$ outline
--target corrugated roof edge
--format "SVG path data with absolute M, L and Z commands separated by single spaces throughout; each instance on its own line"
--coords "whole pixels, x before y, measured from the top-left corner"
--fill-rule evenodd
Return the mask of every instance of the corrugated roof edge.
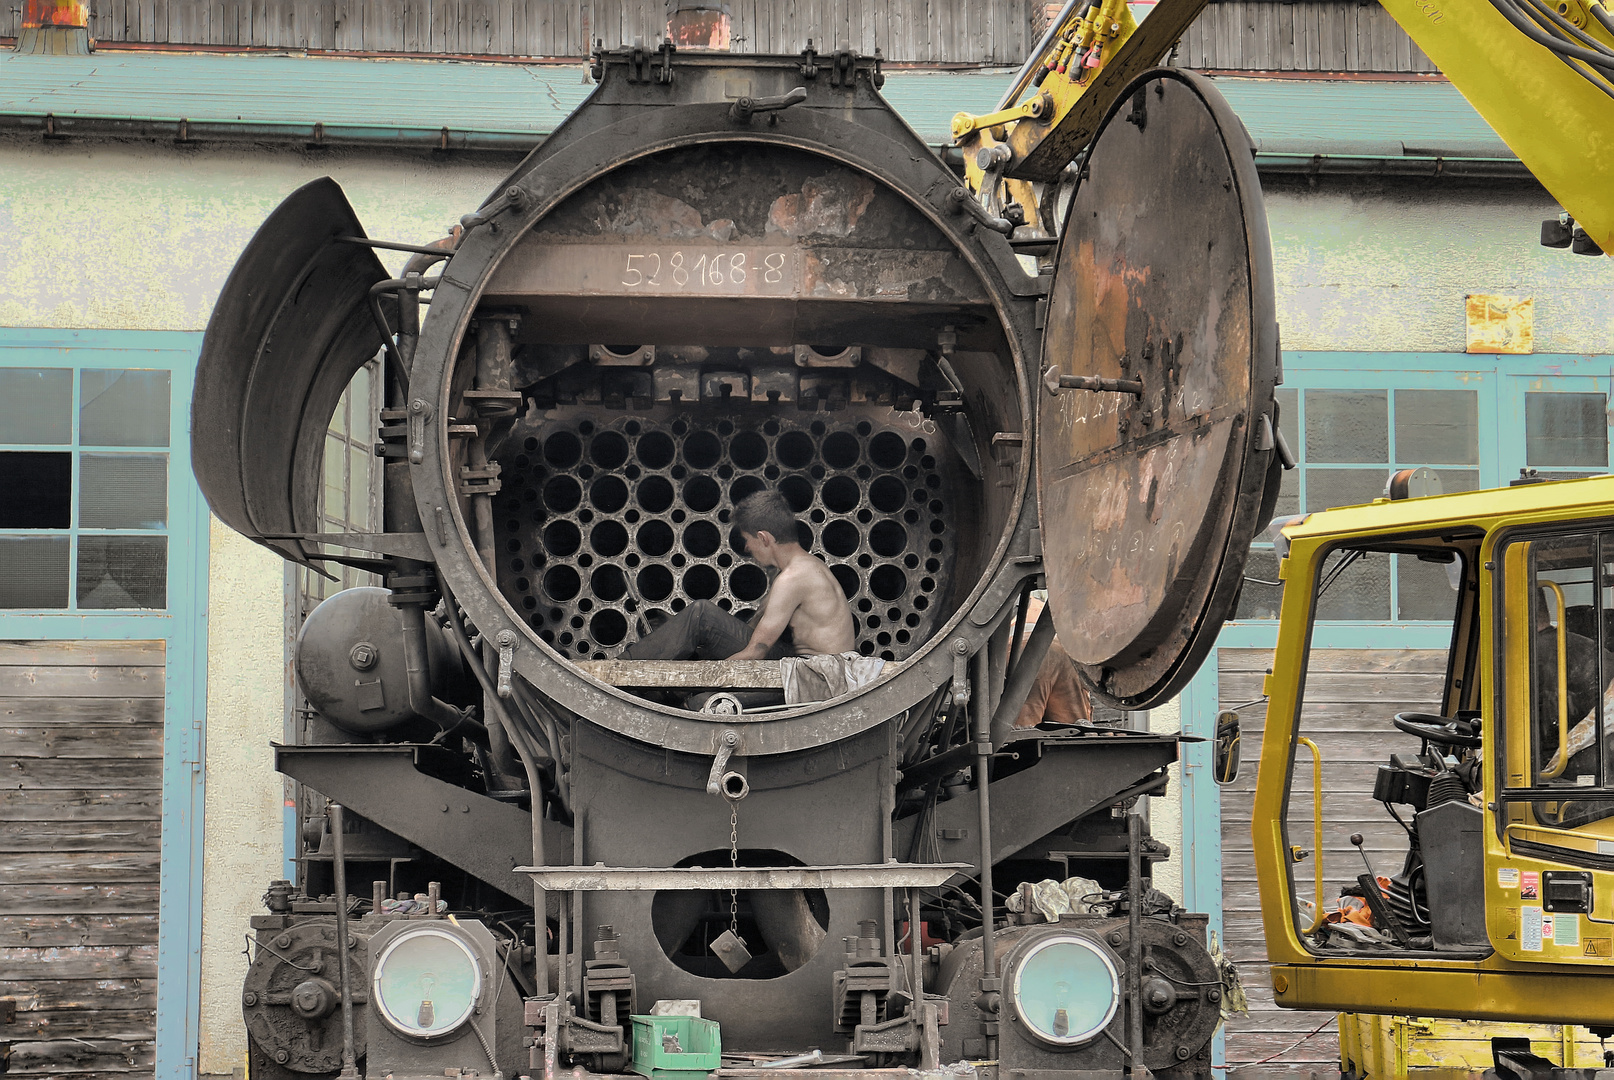
M 198 142 L 524 153 L 551 132 L 589 91 L 552 81 L 562 69 L 554 65 L 489 65 L 431 59 L 389 60 L 287 56 L 151 53 L 101 54 L 97 57 L 0 56 L 9 92 L 0 91 L 0 131 L 56 137 L 137 138 Z M 1515 177 L 1529 174 L 1449 83 L 1220 77 L 1217 82 L 1254 137 L 1258 169 L 1278 173 Z M 943 149 L 954 111 L 989 111 L 1011 76 L 1006 71 L 906 71 L 890 73 L 883 93 L 897 110 L 934 148 Z M 399 94 L 412 101 L 409 86 L 438 80 L 450 68 L 464 81 L 521 79 L 519 111 L 497 110 L 491 124 L 485 100 L 465 104 L 439 92 L 436 123 L 371 123 L 370 113 L 391 115 Z M 335 120 L 307 120 L 327 108 Z M 308 79 L 309 64 L 319 65 L 320 78 Z M 302 119 L 267 118 L 276 110 Z M 262 94 L 266 80 L 282 93 Z M 23 66 L 33 78 L 17 79 Z M 296 78 L 283 68 L 297 64 Z

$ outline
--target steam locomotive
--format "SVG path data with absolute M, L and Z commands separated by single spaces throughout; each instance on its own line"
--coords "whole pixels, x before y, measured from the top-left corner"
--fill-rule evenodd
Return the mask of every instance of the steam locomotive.
M 272 1080 L 635 1073 L 656 1078 L 806 1065 L 850 1080 L 895 1067 L 1041 1076 L 1208 1075 L 1224 985 L 1199 916 L 1150 888 L 1149 866 L 1169 854 L 1144 826 L 1135 801 L 1163 791 L 1180 739 L 1101 722 L 1053 731 L 1013 726 L 1053 639 L 1053 625 L 1099 703 L 1145 709 L 1188 681 L 1236 601 L 1245 548 L 1275 496 L 1276 329 L 1260 192 L 1239 126 L 1209 83 L 1182 71 L 1151 71 L 1121 94 L 1085 154 L 1045 186 L 1041 220 L 1065 220 L 1063 238 L 1015 228 L 1016 208 L 982 204 L 885 102 L 880 59 L 846 53 L 743 57 L 662 47 L 596 54 L 593 95 L 444 240 L 417 245 L 369 238 L 336 183 L 321 179 L 293 193 L 264 223 L 232 273 L 207 332 L 192 408 L 196 473 L 216 515 L 297 564 L 345 563 L 377 573 L 385 586 L 337 592 L 311 612 L 296 644 L 296 677 L 309 706 L 301 740 L 276 748 L 276 768 L 331 805 L 303 822 L 298 880 L 270 884 L 242 997 L 252 1076 Z M 736 501 L 764 487 L 780 491 L 847 594 L 863 655 L 886 662 L 875 682 L 832 701 L 782 704 L 776 664 L 631 663 L 621 649 L 698 600 L 746 617 L 768 589 L 731 525 Z M 385 479 L 380 530 L 323 534 L 317 509 L 324 430 L 344 387 L 380 350 L 386 384 L 375 447 Z M 1086 889 L 1051 907 L 1035 883 L 1081 881 Z M 1043 587 L 1052 613 L 1027 633 L 1028 594 Z M 374 251 L 411 254 L 395 278 Z

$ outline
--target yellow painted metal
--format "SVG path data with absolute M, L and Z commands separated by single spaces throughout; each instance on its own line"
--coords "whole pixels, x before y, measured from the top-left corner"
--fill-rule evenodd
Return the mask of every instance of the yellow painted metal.
M 1534 174 L 1605 252 L 1614 252 L 1614 100 L 1548 50 L 1525 37 L 1486 0 L 1381 0 L 1382 5 Z M 1575 2 L 1581 32 L 1614 46 L 1614 38 L 1596 19 L 1586 19 Z
M 1478 1080 L 1493 1064 L 1491 1041 L 1493 1037 L 1529 1038 L 1533 1052 L 1558 1065 L 1572 1067 L 1600 1066 L 1603 1060 L 1600 1041 L 1585 1028 L 1557 1025 L 1538 1025 L 1434 1018 L 1343 1013 L 1338 1017 L 1342 1069 L 1370 1078 L 1413 1077 L 1422 1080 Z
M 1310 750 L 1312 756 L 1313 772 L 1314 845 L 1313 850 L 1315 889 L 1315 910 L 1314 919 L 1307 932 L 1311 933 L 1321 926 L 1326 917 L 1323 859 L 1324 832 L 1323 827 L 1323 781 L 1321 752 L 1317 745 L 1307 737 L 1299 736 L 1296 741 Z
M 1528 745 L 1528 692 L 1515 692 L 1529 666 L 1530 609 L 1523 584 L 1498 597 L 1499 565 L 1510 586 L 1527 580 L 1523 543 L 1505 543 L 1511 530 L 1605 520 L 1614 515 L 1614 476 L 1366 505 L 1316 513 L 1283 530 L 1290 547 L 1279 573 L 1286 579 L 1252 816 L 1255 861 L 1275 999 L 1281 1007 L 1557 1024 L 1614 1025 L 1614 925 L 1578 915 L 1574 948 L 1544 941 L 1542 951 L 1524 952 L 1518 934 L 1523 882 L 1567 863 L 1513 853 L 1509 846 L 1527 829 L 1575 855 L 1614 842 L 1614 825 L 1606 821 L 1562 830 L 1530 819 L 1528 804 L 1500 802 L 1494 769 L 1482 769 L 1487 927 L 1495 951 L 1481 959 L 1424 953 L 1411 960 L 1390 950 L 1370 955 L 1326 955 L 1309 949 L 1294 916 L 1296 892 L 1285 829 L 1288 793 L 1293 782 L 1300 709 L 1319 573 L 1330 552 L 1343 545 L 1418 534 L 1428 543 L 1465 547 L 1478 565 L 1479 697 L 1482 736 L 1487 747 L 1506 746 L 1510 771 Z M 1594 869 L 1594 914 L 1604 920 L 1614 908 L 1614 872 Z M 1498 714 L 1497 646 L 1505 641 L 1504 668 L 1502 715 Z M 1505 598 L 1504 617 L 1521 631 L 1499 637 L 1495 614 Z M 1507 822 L 1496 821 L 1498 805 L 1509 806 Z M 1530 783 L 1509 773 L 1509 785 Z
M 1036 119 L 1046 114 L 1052 107 L 1052 99 L 1045 94 L 1040 94 L 1011 108 L 978 116 L 964 112 L 956 113 L 951 122 L 951 133 L 954 140 L 962 139 L 979 129 L 997 126 L 1025 118 Z

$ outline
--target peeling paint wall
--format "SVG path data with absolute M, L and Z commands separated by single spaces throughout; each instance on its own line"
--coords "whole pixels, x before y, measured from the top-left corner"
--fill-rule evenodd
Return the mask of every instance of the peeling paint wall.
M 1279 319 L 1284 350 L 1464 352 L 1466 294 L 1489 293 L 1535 297 L 1536 353 L 1597 353 L 1614 351 L 1614 263 L 1538 245 L 1540 221 L 1558 216 L 1561 207 L 1533 183 L 1501 182 L 1486 187 L 1455 183 L 1323 182 L 1315 192 L 1302 183 L 1284 180 L 1266 185 L 1266 205 L 1273 249 Z
M 295 187 L 326 174 L 342 183 L 371 236 L 421 242 L 437 237 L 485 197 L 512 161 L 431 159 L 416 155 L 171 147 L 132 142 L 45 142 L 17 137 L 0 141 L 0 325 L 193 331 L 204 329 L 234 259 L 268 213 Z M 211 529 L 201 1016 L 198 1073 L 227 1074 L 243 1065 L 245 1044 L 238 999 L 245 970 L 242 936 L 268 881 L 282 875 L 282 783 L 272 766 L 269 742 L 281 739 L 284 702 L 283 563 L 214 520 Z M 383 254 L 383 261 L 396 270 L 407 255 Z

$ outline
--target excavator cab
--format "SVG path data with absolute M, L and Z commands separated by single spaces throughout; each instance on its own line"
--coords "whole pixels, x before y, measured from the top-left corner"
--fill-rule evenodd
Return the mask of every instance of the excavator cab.
M 1614 478 L 1600 478 L 1377 503 L 1311 514 L 1286 525 L 1278 542 L 1285 588 L 1268 696 L 1254 806 L 1255 852 L 1275 999 L 1285 1007 L 1611 1026 L 1614 1001 L 1599 982 L 1614 969 L 1614 534 Z M 1445 649 L 1379 653 L 1379 670 L 1345 670 L 1362 655 L 1312 647 L 1314 628 L 1351 601 L 1354 585 L 1393 578 L 1403 610 L 1450 630 Z M 1364 680 L 1365 693 L 1338 694 L 1341 679 Z

